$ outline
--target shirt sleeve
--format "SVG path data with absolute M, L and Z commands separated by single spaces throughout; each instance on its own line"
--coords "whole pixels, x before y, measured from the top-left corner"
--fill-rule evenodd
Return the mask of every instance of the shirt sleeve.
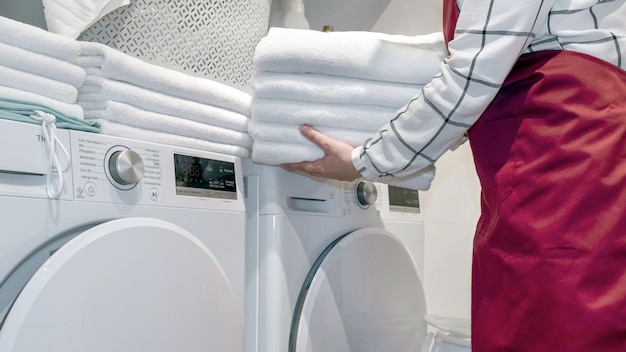
M 439 157 L 459 141 L 492 101 L 514 64 L 545 22 L 555 0 L 464 0 L 457 24 L 454 39 L 448 44 L 449 56 L 442 62 L 440 73 L 433 78 L 418 95 L 397 111 L 396 115 L 361 146 L 355 148 L 352 154 L 353 164 L 365 179 L 382 182 L 391 182 L 398 178 L 407 178 L 418 175 L 425 169 L 432 166 Z

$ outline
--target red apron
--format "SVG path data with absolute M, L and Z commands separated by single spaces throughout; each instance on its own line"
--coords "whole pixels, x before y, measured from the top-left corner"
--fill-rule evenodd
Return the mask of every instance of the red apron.
M 474 352 L 509 351 L 607 352 L 626 351 L 626 72 L 618 67 L 587 55 L 566 51 L 546 51 L 522 55 L 492 103 L 469 131 L 470 142 L 481 186 L 481 215 L 474 240 L 472 279 L 472 347 Z M 449 40 L 453 37 L 457 14 L 455 0 L 444 0 L 444 32 Z

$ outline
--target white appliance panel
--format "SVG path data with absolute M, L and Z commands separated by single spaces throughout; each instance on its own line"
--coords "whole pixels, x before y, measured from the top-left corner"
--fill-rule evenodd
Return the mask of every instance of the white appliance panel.
M 305 281 L 298 298 L 292 323 L 289 352 L 338 351 L 417 351 L 425 337 L 426 324 L 423 318 L 426 313 L 423 287 L 414 260 L 404 245 L 393 235 L 381 229 L 367 228 L 358 230 L 338 239 L 329 246 L 314 264 Z
M 37 316 L 53 312 L 59 317 L 77 307 L 70 304 L 82 298 L 81 320 L 90 312 L 102 315 L 120 313 L 119 307 L 128 307 L 128 298 L 142 295 L 149 298 L 117 319 L 121 327 L 124 321 L 140 324 L 125 333 L 119 328 L 117 336 L 107 336 L 110 343 L 118 342 L 139 347 L 133 337 L 149 331 L 148 325 L 137 322 L 154 320 L 154 326 L 170 332 L 168 336 L 181 347 L 164 350 L 190 350 L 179 333 L 183 330 L 192 334 L 202 330 L 193 344 L 210 336 L 219 336 L 218 350 L 243 351 L 243 329 L 245 232 L 246 218 L 241 160 L 237 157 L 76 131 L 58 130 L 59 138 L 71 154 L 72 167 L 64 172 L 64 189 L 58 200 L 47 199 L 46 175 L 41 173 L 41 162 L 47 160 L 46 142 L 39 138 L 41 126 L 0 120 L 0 146 L 7 153 L 0 153 L 0 223 L 3 227 L 0 233 L 0 333 L 5 344 L 14 341 L 28 350 L 35 339 L 26 337 L 36 335 L 36 325 L 46 320 Z M 126 190 L 113 185 L 107 176 L 108 151 L 114 148 L 136 150 L 148 167 L 144 178 Z M 210 160 L 228 168 L 209 174 L 218 178 L 226 176 L 230 183 L 179 183 L 180 172 L 176 170 L 177 155 L 179 160 L 200 160 L 205 167 Z M 119 238 L 104 248 L 91 242 L 72 255 L 64 256 L 95 229 L 117 223 L 126 224 L 102 238 Z M 39 280 L 50 268 L 45 265 L 67 261 L 56 274 L 73 272 L 87 276 L 85 280 L 61 280 L 62 275 Z M 138 229 L 124 221 L 138 218 L 169 225 Z M 57 326 L 67 328 L 61 335 L 81 326 L 77 319 Z M 215 289 L 196 306 L 193 302 L 199 297 L 188 294 Z M 80 347 L 106 335 L 93 330 Z M 110 305 L 94 305 L 95 300 L 108 298 Z M 155 342 L 142 338 L 142 346 L 157 346 Z M 139 263 L 147 263 L 139 273 L 131 269 Z M 38 280 L 47 283 L 38 290 L 32 288 Z M 175 242 L 175 238 L 187 238 L 187 246 Z M 103 292 L 126 292 L 126 295 L 112 296 Z M 188 296 L 186 303 L 171 298 Z M 167 273 L 173 264 L 178 274 Z M 178 322 L 173 329 L 164 329 L 174 321 Z M 193 262 L 194 270 L 182 270 L 181 264 L 188 269 Z M 197 312 L 213 310 L 206 316 Z M 205 330 L 218 328 L 213 335 Z M 51 345 L 59 337 L 49 337 Z M 112 272 L 120 274 L 111 281 Z M 23 146 L 29 153 L 20 154 Z M 150 347 L 133 350 L 156 350 Z M 108 324 L 106 318 L 97 324 Z M 2 138 L 13 134 L 15 139 Z M 136 279 L 143 275 L 150 280 Z M 87 192 L 90 181 L 94 187 Z M 176 304 L 186 308 L 178 310 Z
M 329 181 L 297 175 L 278 168 L 245 163 L 247 186 L 247 244 L 246 341 L 246 352 L 346 350 L 355 346 L 357 333 L 347 335 L 343 329 L 325 330 L 319 321 L 333 321 L 332 317 L 340 317 L 343 309 L 362 312 L 376 317 L 378 308 L 386 309 L 388 298 L 401 301 L 414 318 L 413 332 L 409 335 L 421 341 L 426 334 L 424 297 L 422 288 L 424 228 L 417 200 L 408 197 L 397 206 L 391 206 L 386 185 L 376 185 L 377 200 L 371 205 L 362 205 L 357 202 L 358 183 Z M 329 245 L 340 238 L 337 249 L 351 242 L 346 234 L 363 231 L 371 235 L 373 244 L 386 237 L 403 256 L 391 250 L 373 254 L 378 248 L 367 245 L 347 245 L 355 249 L 352 255 L 331 256 L 329 262 L 322 260 L 321 268 L 349 265 L 352 269 L 348 275 L 368 279 L 364 281 L 346 281 L 350 288 L 336 284 L 339 276 L 334 276 L 329 280 L 325 270 L 321 282 L 331 282 L 320 286 L 310 285 L 326 293 L 309 299 L 312 305 L 302 304 L 302 309 L 311 314 L 302 319 L 296 318 L 301 329 L 291 331 L 299 296 L 310 272 Z M 374 294 L 368 299 L 360 292 L 366 287 L 375 287 L 380 275 L 370 275 L 368 263 L 358 265 L 369 257 L 382 261 L 393 253 L 396 266 L 382 266 L 390 280 L 400 277 L 407 278 L 412 289 L 408 290 L 405 283 L 380 280 L 381 286 L 391 285 L 389 292 L 411 291 L 420 293 L 394 297 Z M 337 297 L 352 304 L 339 309 L 334 303 Z M 290 336 L 301 333 L 299 341 L 289 349 Z M 348 320 L 335 319 L 333 324 L 339 326 Z M 346 258 L 338 261 L 334 264 L 332 258 Z M 332 337 L 325 332 L 335 331 Z M 329 303 L 323 307 L 317 302 Z M 380 299 L 375 305 L 370 301 Z
M 107 222 L 89 229 L 71 240 L 52 255 L 32 277 L 15 302 L 0 331 L 0 350 L 13 351 L 100 351 L 129 350 L 170 351 L 174 350 L 199 351 L 210 349 L 239 352 L 243 347 L 241 320 L 231 312 L 237 311 L 237 303 L 227 278 L 213 255 L 205 245 L 184 229 L 165 221 L 148 218 L 127 218 Z

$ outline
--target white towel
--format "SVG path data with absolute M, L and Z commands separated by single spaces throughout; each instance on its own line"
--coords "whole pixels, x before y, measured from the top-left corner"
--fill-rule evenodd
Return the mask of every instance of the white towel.
M 85 81 L 85 85 L 79 89 L 78 103 L 87 110 L 105 110 L 106 102 L 110 100 L 129 104 L 145 110 L 162 114 L 179 117 L 198 122 L 243 132 L 247 131 L 249 117 L 240 113 L 201 103 L 160 93 L 123 82 L 88 75 Z
M 323 151 L 316 146 L 293 143 L 272 142 L 260 141 L 255 141 L 252 150 L 251 160 L 257 163 L 269 165 L 277 165 L 305 161 L 313 161 L 322 158 L 324 155 Z M 430 166 L 422 171 L 410 177 L 404 178 L 387 178 L 384 182 L 391 185 L 413 189 L 422 190 L 428 190 L 435 175 L 436 170 L 434 166 Z
M 147 130 L 117 123 L 102 119 L 93 121 L 99 122 L 101 129 L 101 133 L 109 135 L 146 141 L 156 143 L 208 151 L 237 156 L 244 158 L 249 157 L 249 150 L 240 146 L 231 145 L 227 144 L 210 142 L 193 138 L 180 136 L 168 133 Z
M 241 132 L 196 122 L 185 119 L 147 111 L 135 107 L 127 104 L 111 101 L 107 101 L 105 110 L 85 110 L 85 118 L 104 119 L 116 123 L 149 130 L 162 132 L 172 134 L 218 143 L 229 144 L 249 148 L 252 143 L 252 139 L 248 133 Z
M 386 107 L 362 105 L 334 104 L 326 104 L 302 102 L 286 100 L 256 98 L 255 96 L 251 104 L 251 120 L 256 121 L 282 123 L 295 125 L 308 124 L 319 126 L 346 128 L 354 128 L 355 125 L 362 130 L 376 130 L 391 120 L 396 115 L 397 109 Z
M 300 125 L 262 122 L 252 120 L 248 130 L 250 135 L 255 141 L 259 140 L 271 142 L 293 143 L 309 145 L 315 145 L 300 133 Z M 320 126 L 313 126 L 319 131 L 329 137 L 340 140 L 354 147 L 362 144 L 368 139 L 372 137 L 376 131 L 374 130 L 361 130 L 350 128 L 344 128 Z
M 44 10 L 44 15 L 47 27 L 49 31 L 65 35 L 75 39 L 85 30 L 111 11 L 123 6 L 129 5 L 130 0 L 43 0 Z
M 348 32 L 323 32 L 312 30 L 303 30 L 272 27 L 256 47 L 254 62 L 256 72 L 264 71 L 292 73 L 316 73 L 355 78 L 414 84 L 427 84 L 438 71 L 446 53 L 442 32 L 413 36 L 391 35 L 381 33 L 352 31 Z
M 283 99 L 336 104 L 375 105 L 396 108 L 400 108 L 420 92 L 424 85 L 386 82 L 317 74 L 301 74 L 279 73 L 260 72 L 253 75 L 252 86 L 255 97 L 264 98 Z
M 255 140 L 253 144 L 251 158 L 255 162 L 260 164 L 273 165 L 278 165 L 286 163 L 291 163 L 305 161 L 311 161 L 319 159 L 323 157 L 324 153 L 321 149 L 314 145 L 310 145 L 294 143 L 285 143 L 274 141 L 269 141 Z
M 82 107 L 77 104 L 69 104 L 38 94 L 4 86 L 0 85 L 0 96 L 6 100 L 13 100 L 41 105 L 47 107 L 65 115 L 71 117 L 83 119 L 84 116 Z
M 80 65 L 86 68 L 100 68 L 102 77 L 125 82 L 152 90 L 205 104 L 223 108 L 248 115 L 251 96 L 247 93 L 219 82 L 212 80 L 188 75 L 184 73 L 148 63 L 102 44 L 89 42 L 80 42 L 81 48 L 81 56 L 78 61 Z
M 76 59 L 80 52 L 80 47 L 77 41 L 62 35 L 49 32 L 41 28 L 0 16 L 0 42 L 22 48 L 23 49 L 71 62 Z
M 48 78 L 33 74 L 10 68 L 0 65 L 0 81 L 4 86 L 42 95 L 59 101 L 64 103 L 73 104 L 77 102 L 77 88 L 69 84 L 53 80 Z
M 67 83 L 77 88 L 83 84 L 86 74 L 84 69 L 72 63 L 60 59 L 26 50 L 18 47 L 0 42 L 0 52 L 3 52 L 0 56 L 0 65 L 20 70 L 61 82 Z

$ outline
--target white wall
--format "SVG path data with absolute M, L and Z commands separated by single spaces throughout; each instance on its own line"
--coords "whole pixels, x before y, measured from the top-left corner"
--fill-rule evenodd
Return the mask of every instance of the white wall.
M 45 29 L 47 28 L 45 23 L 42 0 L 0 0 L 0 16 L 2 16 L 30 24 Z
M 436 163 L 437 175 L 430 190 L 424 193 L 422 198 L 424 206 L 426 242 L 425 265 L 425 283 L 428 308 L 428 312 L 432 313 L 464 317 L 469 317 L 470 313 L 471 264 L 472 244 L 475 227 L 479 214 L 480 187 L 476 174 L 469 144 L 467 143 L 453 152 L 448 152 Z
M 430 190 L 422 193 L 421 198 L 426 221 L 425 272 L 424 283 L 426 294 L 428 312 L 432 314 L 441 314 L 451 316 L 470 317 L 470 291 L 472 240 L 479 213 L 480 188 L 468 142 L 454 152 L 448 152 L 436 163 L 437 173 Z M 441 31 L 441 0 L 392 0 L 372 29 L 379 32 L 410 35 L 431 33 Z
M 442 0 L 392 0 L 371 30 L 387 33 L 411 35 L 428 33 L 441 31 L 442 15 Z

